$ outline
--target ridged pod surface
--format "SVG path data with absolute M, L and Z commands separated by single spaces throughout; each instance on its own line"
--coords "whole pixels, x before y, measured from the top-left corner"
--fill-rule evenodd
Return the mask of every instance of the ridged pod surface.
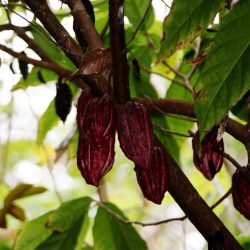
M 244 175 L 244 174 L 237 170 L 234 174 L 232 178 L 232 196 L 234 205 L 237 210 L 249 220 L 250 220 L 250 183 Z M 246 175 L 247 173 L 250 177 L 250 172 L 248 169 L 248 174 L 246 170 Z M 244 167 L 243 170 L 244 172 Z
M 95 186 L 99 186 L 99 183 L 101 179 L 112 167 L 114 160 L 115 153 L 114 148 L 115 136 L 111 136 L 99 147 L 95 147 L 81 141 L 79 140 L 77 156 L 77 164 L 80 171 L 82 175 L 87 183 Z
M 140 187 L 145 198 L 157 204 L 161 204 L 161 203 L 168 188 L 169 176 L 166 160 L 166 156 L 162 147 L 156 143 L 153 150 L 153 155 L 152 162 L 148 168 L 147 169 L 143 169 L 139 166 L 135 165 L 135 170 L 137 178 L 138 183 Z
M 117 129 L 120 146 L 126 156 L 136 164 L 138 168 L 147 169 L 150 165 L 152 160 L 153 146 L 153 133 L 152 124 L 150 119 L 148 115 L 147 109 L 142 104 L 134 102 L 129 101 L 124 105 L 119 108 L 117 123 Z
M 86 104 L 82 122 L 83 132 L 82 130 L 82 135 L 85 142 L 91 145 L 97 146 L 102 144 L 108 139 L 115 129 L 115 115 L 113 103 L 112 103 L 107 95 L 105 95 L 101 98 L 96 97 L 92 99 Z
M 197 168 L 203 175 L 206 179 L 211 180 L 212 180 L 217 172 L 219 172 L 222 166 L 223 162 L 223 157 L 218 153 L 218 149 L 220 151 L 224 151 L 224 143 L 222 138 L 218 143 L 216 139 L 217 137 L 217 129 L 215 128 L 207 134 L 206 134 L 201 143 L 199 148 L 199 139 L 198 132 L 194 135 L 192 143 L 193 151 L 193 158 L 194 164 Z
M 115 135 L 114 114 L 115 116 L 114 107 L 109 97 L 106 94 L 102 97 L 93 97 L 89 91 L 81 94 L 78 102 L 77 113 L 77 120 L 79 131 L 79 135 L 77 157 L 77 165 L 82 175 L 88 184 L 98 186 L 101 179 L 112 167 L 114 160 L 115 150 L 114 152 Z

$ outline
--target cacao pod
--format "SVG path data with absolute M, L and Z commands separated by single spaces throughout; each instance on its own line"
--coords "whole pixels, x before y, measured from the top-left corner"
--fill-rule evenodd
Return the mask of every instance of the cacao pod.
M 110 136 L 110 135 L 114 133 L 115 128 L 114 123 L 115 125 L 115 118 L 114 120 L 115 115 L 114 108 L 113 104 L 108 96 L 109 95 L 105 95 L 101 98 L 96 97 L 92 99 L 86 104 L 83 117 L 82 128 L 82 136 L 85 142 L 90 145 L 97 146 L 102 145 Z
M 212 180 L 217 172 L 219 172 L 222 166 L 223 162 L 223 157 L 219 154 L 218 150 L 220 151 L 224 151 L 224 143 L 222 138 L 218 143 L 217 140 L 217 130 L 218 129 L 214 128 L 207 134 L 205 136 L 201 142 L 200 146 L 199 143 L 199 137 L 198 132 L 194 135 L 192 143 L 193 151 L 193 158 L 194 164 L 199 171 L 203 174 L 206 179 L 211 180 Z
M 81 137 L 79 137 L 78 149 L 77 154 L 77 164 L 80 171 L 86 182 L 91 185 L 98 186 L 101 179 L 112 167 L 114 160 L 115 150 L 114 152 L 115 133 L 107 139 L 103 144 L 98 147 L 93 146 L 88 144 L 81 140 Z
M 147 169 L 151 164 L 153 149 L 153 133 L 152 124 L 150 119 L 148 115 L 147 109 L 142 104 L 134 102 L 129 101 L 125 105 L 120 107 L 117 122 L 117 129 L 120 146 L 126 156 L 136 164 L 138 168 Z
M 60 78 L 59 77 L 56 90 L 55 105 L 56 112 L 57 114 L 64 123 L 66 119 L 66 118 L 69 113 L 71 109 L 72 97 L 72 93 L 70 87 L 69 88 L 68 84 L 62 83 Z
M 114 161 L 115 126 L 114 111 L 114 107 L 109 97 L 106 95 L 100 98 L 98 97 L 94 98 L 88 91 L 81 94 L 78 102 L 77 113 L 77 120 L 79 131 L 79 135 L 77 157 L 77 165 L 82 175 L 88 184 L 98 186 L 101 178 L 111 169 Z
M 232 178 L 232 196 L 234 205 L 237 210 L 249 220 L 250 220 L 250 183 L 249 181 L 241 171 L 238 170 L 237 169 Z M 246 175 L 250 176 L 250 172 L 248 168 L 243 168 L 242 172 L 244 170 Z
M 153 156 L 152 161 L 150 165 L 147 169 L 143 169 L 139 166 L 135 165 L 135 170 L 137 178 L 138 183 L 140 187 L 145 198 L 157 204 L 161 204 L 162 201 L 164 197 L 164 195 L 168 188 L 169 176 L 169 175 L 166 162 L 166 156 L 162 147 L 156 143 L 153 150 Z

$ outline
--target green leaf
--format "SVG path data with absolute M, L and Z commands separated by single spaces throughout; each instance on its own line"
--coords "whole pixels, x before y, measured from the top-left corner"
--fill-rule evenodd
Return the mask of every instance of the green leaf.
M 74 249 L 77 242 L 78 235 L 80 231 L 83 220 L 85 216 L 88 211 L 91 199 L 87 197 L 83 197 L 78 199 L 67 202 L 63 204 L 56 210 L 52 211 L 25 224 L 17 238 L 14 250 L 18 250 L 51 249 Z M 61 247 L 63 243 L 65 247 Z
M 56 126 L 59 121 L 59 118 L 56 113 L 55 106 L 55 99 L 53 99 L 48 106 L 46 110 L 41 117 L 39 121 L 38 127 L 37 142 L 39 144 L 41 144 L 45 138 L 49 130 L 50 130 Z
M 191 41 L 208 27 L 209 23 L 213 20 L 219 8 L 224 1 L 220 0 L 214 0 L 213 2 L 205 0 L 190 0 L 192 1 L 174 0 L 173 4 L 169 14 L 164 22 L 163 33 L 163 37 L 162 44 L 159 56 L 167 56 L 171 55 L 174 51 L 182 45 Z
M 124 6 L 125 12 L 125 16 L 127 16 L 131 24 L 136 28 L 137 28 L 141 21 L 146 11 L 149 1 L 141 0 L 126 0 Z M 145 31 L 153 24 L 154 18 L 154 12 L 152 6 L 151 6 L 149 11 L 141 27 L 142 30 Z
M 38 78 L 38 72 L 40 71 L 45 81 L 47 82 L 58 79 L 58 75 L 54 72 L 47 69 L 42 69 L 38 67 L 34 66 L 29 74 L 28 73 L 27 79 L 24 80 L 22 77 L 17 84 L 13 86 L 12 91 L 14 91 L 20 89 L 25 89 L 30 86 L 38 86 L 42 84 L 40 80 Z
M 24 225 L 20 233 L 17 238 L 14 248 L 14 250 L 24 250 L 22 249 L 29 250 L 33 250 L 35 249 L 53 233 L 53 230 L 45 226 L 47 218 L 52 212 L 51 212 L 31 221 Z
M 146 250 L 147 248 L 145 243 L 133 227 L 130 225 L 125 224 L 119 221 L 105 211 L 103 208 L 99 207 L 98 209 L 93 228 L 93 233 L 95 250 Z M 104 204 L 114 212 L 121 216 L 122 218 L 126 219 L 122 212 L 114 205 L 109 203 Z
M 74 70 L 75 68 L 74 64 L 70 61 L 70 60 L 56 45 L 52 40 L 50 36 L 46 30 L 40 25 L 34 22 L 30 26 L 30 30 L 34 38 L 34 39 L 46 54 L 54 61 L 60 65 L 68 69 Z
M 203 88 L 200 93 L 195 105 L 201 136 L 203 134 L 217 124 L 227 115 L 229 111 L 243 96 L 250 88 L 250 70 L 249 66 L 250 62 L 250 15 L 250 1 L 240 1 L 236 7 L 229 14 L 225 16 L 218 31 L 215 39 L 215 43 L 208 56 L 201 73 L 201 78 L 200 80 L 203 85 Z

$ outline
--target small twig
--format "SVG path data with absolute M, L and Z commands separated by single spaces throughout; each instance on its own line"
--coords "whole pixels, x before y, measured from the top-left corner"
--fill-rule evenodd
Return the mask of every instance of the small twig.
M 112 210 L 103 203 L 95 200 L 93 200 L 99 207 L 103 208 L 106 212 L 119 221 L 125 224 L 130 224 L 139 225 L 143 227 L 150 226 L 154 226 L 162 224 L 166 224 L 170 222 L 179 221 L 183 221 L 188 218 L 187 217 L 187 216 L 178 217 L 161 220 L 159 221 L 146 223 L 138 221 L 132 221 L 124 219 L 124 218 Z M 210 207 L 212 210 L 218 206 L 220 204 L 230 195 L 232 191 L 231 188 L 220 198 Z
M 193 90 L 183 82 L 176 79 L 171 78 L 165 75 L 158 72 L 155 72 L 148 68 L 143 65 L 140 64 L 140 68 L 144 70 L 145 72 L 158 75 L 172 82 L 173 83 L 177 84 L 182 87 L 186 89 L 193 94 Z
M 100 33 L 100 37 L 103 38 L 107 31 L 109 27 L 109 21 L 108 19 L 104 26 L 101 32 Z
M 160 0 L 164 5 L 170 9 L 171 9 L 171 5 L 170 7 L 164 0 Z
M 231 194 L 232 190 L 232 188 L 230 188 L 224 195 L 213 204 L 210 208 L 213 209 L 215 208 L 223 201 Z
M 149 12 L 151 6 L 152 0 L 149 0 L 149 2 L 145 12 L 139 24 L 136 29 L 127 42 L 126 46 L 127 45 L 128 46 L 134 39 L 139 30 L 145 21 L 146 18 Z
M 188 138 L 193 136 L 190 134 L 185 134 L 174 131 L 169 130 L 164 128 L 159 124 L 153 123 L 154 126 L 158 127 L 158 129 L 162 132 L 166 134 L 175 135 L 176 135 Z

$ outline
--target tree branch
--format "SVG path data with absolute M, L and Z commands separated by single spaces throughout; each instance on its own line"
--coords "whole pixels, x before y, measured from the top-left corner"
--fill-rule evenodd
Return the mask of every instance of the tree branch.
M 26 31 L 28 31 L 28 27 L 21 27 L 10 24 L 6 24 L 4 25 L 0 25 L 0 32 L 2 31 L 9 30 L 13 30 L 20 38 L 24 40 L 31 49 L 43 60 L 50 62 L 52 62 L 52 61 L 48 55 L 43 51 L 37 43 L 26 34 Z
M 248 160 L 247 167 L 250 168 L 250 90 L 246 95 L 246 103 L 247 109 L 248 119 L 246 127 L 247 131 L 246 132 L 246 148 L 248 156 Z
M 173 114 L 182 115 L 190 117 L 195 117 L 194 107 L 192 103 L 184 101 L 172 99 L 159 99 L 148 98 L 144 99 L 135 99 L 133 100 L 141 103 L 145 105 L 149 111 L 153 114 L 166 114 L 168 113 Z M 235 138 L 240 141 L 245 145 L 246 143 L 246 127 L 237 122 L 232 119 L 229 118 L 226 129 L 227 132 Z
M 127 60 L 124 27 L 124 12 L 123 0 L 109 0 L 109 13 L 110 35 L 111 46 L 112 60 L 112 66 L 114 86 L 114 99 L 117 104 L 123 104 L 127 102 L 130 98 L 129 83 L 128 77 L 129 69 Z
M 45 28 L 51 35 L 62 49 L 74 63 L 75 65 L 79 67 L 84 53 L 80 47 L 68 33 L 64 27 L 61 24 L 52 12 L 49 7 L 46 0 L 35 0 L 37 1 L 29 0 L 24 0 L 24 1 L 30 8 L 35 15 L 41 21 Z
M 102 43 L 101 38 L 97 32 L 89 15 L 86 10 L 86 9 L 81 0 L 67 0 L 65 1 L 71 10 L 74 18 L 78 24 L 80 28 L 81 27 L 80 31 L 85 39 L 90 49 L 92 50 L 103 47 Z
M 33 59 L 26 56 L 20 53 L 14 51 L 4 45 L 0 44 L 0 50 L 4 51 L 5 52 L 18 59 L 20 59 L 25 62 L 33 65 L 51 70 L 55 72 L 59 75 L 70 80 L 71 80 L 71 74 L 72 76 L 73 72 L 69 70 L 65 69 L 57 64 L 52 62 L 42 61 Z M 81 79 L 79 78 L 75 78 L 71 81 L 73 82 L 79 86 L 83 88 L 87 87 L 86 86 L 85 82 Z

